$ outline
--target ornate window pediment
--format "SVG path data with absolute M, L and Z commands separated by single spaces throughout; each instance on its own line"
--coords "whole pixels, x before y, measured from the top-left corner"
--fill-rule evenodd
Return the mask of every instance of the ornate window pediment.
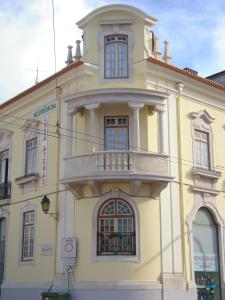
M 39 131 L 38 132 L 38 127 L 40 123 L 40 121 L 36 119 L 28 119 L 22 127 L 22 129 L 25 133 L 25 137 L 26 141 L 28 139 L 34 138 L 33 137 L 37 136 L 37 135 Z
M 215 120 L 206 110 L 202 110 L 204 111 L 194 112 L 190 114 L 190 115 L 193 120 L 193 127 L 195 127 L 197 129 L 203 130 L 208 129 L 206 130 L 211 130 L 210 124 Z
M 202 110 L 202 111 L 190 113 L 190 117 L 192 118 L 192 126 L 193 148 L 193 154 L 194 166 L 192 172 L 194 180 L 194 185 L 193 189 L 198 192 L 207 191 L 213 195 L 218 194 L 218 191 L 216 190 L 215 183 L 222 174 L 214 169 L 213 156 L 213 134 L 211 126 L 212 122 L 215 120 L 206 110 Z
M 7 129 L 3 128 L 1 128 L 0 131 L 0 151 L 7 148 L 10 148 L 11 144 L 11 139 L 13 132 Z

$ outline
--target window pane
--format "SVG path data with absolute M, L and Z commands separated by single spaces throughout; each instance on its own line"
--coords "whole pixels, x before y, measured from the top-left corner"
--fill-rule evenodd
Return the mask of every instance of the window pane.
M 106 128 L 105 131 L 105 150 L 115 150 L 116 148 L 116 128 Z
M 197 130 L 195 130 L 195 164 L 196 166 L 205 168 L 209 169 L 210 165 L 209 156 L 209 144 L 208 133 Z
M 135 255 L 135 241 L 134 222 L 134 218 L 133 211 L 129 204 L 125 201 L 121 199 L 113 199 L 106 201 L 100 210 L 98 216 L 99 217 L 98 224 L 98 249 L 98 255 Z M 112 206 L 114 209 L 109 211 L 114 213 L 110 213 L 109 217 L 104 217 L 105 209 Z
M 34 222 L 35 212 L 33 211 L 28 211 L 30 212 L 25 212 L 23 215 L 23 233 L 22 252 L 22 260 L 24 261 L 31 260 L 33 259 L 34 251 Z
M 105 38 L 105 67 L 104 65 L 105 71 L 105 77 L 107 78 L 120 77 L 127 77 L 128 75 L 128 40 L 127 36 L 109 36 Z
M 25 173 L 28 174 L 36 173 L 37 171 L 37 138 L 27 141 L 26 146 L 26 168 Z

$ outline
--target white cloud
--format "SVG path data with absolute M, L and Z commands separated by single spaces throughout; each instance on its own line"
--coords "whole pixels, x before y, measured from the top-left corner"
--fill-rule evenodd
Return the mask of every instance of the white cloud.
M 0 56 L 2 58 L 0 64 L 0 102 L 6 100 L 34 84 L 36 74 L 34 70 L 38 67 L 40 71 L 39 79 L 43 79 L 54 72 L 53 29 L 52 28 L 52 7 L 51 0 L 34 0 L 26 2 L 26 6 L 22 5 L 23 1 L 17 0 L 18 8 L 16 11 L 13 6 L 15 2 L 10 5 L 8 4 L 4 12 L 0 13 L 0 35 L 1 39 Z M 76 22 L 94 8 L 88 5 L 87 1 L 81 0 L 55 0 L 55 17 L 56 39 L 57 69 L 64 67 L 67 54 L 67 45 L 71 44 L 75 46 L 75 40 L 81 38 L 81 34 L 75 25 Z
M 40 71 L 39 76 L 39 81 L 54 73 L 53 37 L 52 24 L 52 11 L 51 0 L 4 0 L 4 4 L 0 1 L 0 37 L 1 41 L 0 54 L 0 102 L 4 101 L 33 85 L 36 74 L 34 70 L 38 67 Z M 155 9 L 154 15 L 160 20 L 154 29 L 159 35 L 161 47 L 164 39 L 169 39 L 170 43 L 171 54 L 173 58 L 173 62 L 179 66 L 187 66 L 192 67 L 199 71 L 201 75 L 209 75 L 225 68 L 225 22 L 225 18 L 223 6 L 224 0 L 215 0 L 217 5 L 215 3 L 204 5 L 200 5 L 201 10 L 190 6 L 187 1 L 186 6 L 182 4 L 178 7 L 175 0 L 152 0 L 152 5 L 150 8 L 147 0 L 143 0 L 142 7 L 146 5 L 146 11 L 151 15 L 153 6 Z M 78 20 L 83 17 L 89 12 L 99 6 L 117 2 L 116 0 L 54 0 L 55 6 L 56 45 L 57 57 L 57 70 L 65 66 L 64 62 L 67 55 L 67 47 L 70 43 L 74 47 L 76 39 L 80 39 L 81 34 L 75 25 Z M 120 0 L 121 3 L 130 3 L 134 0 Z M 167 1 L 170 8 L 169 12 L 164 6 Z

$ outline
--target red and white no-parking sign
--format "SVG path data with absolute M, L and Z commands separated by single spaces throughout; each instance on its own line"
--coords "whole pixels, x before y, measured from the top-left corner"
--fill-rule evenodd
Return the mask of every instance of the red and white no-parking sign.
M 76 256 L 76 239 L 74 238 L 63 238 L 61 244 L 61 257 L 64 258 L 75 258 Z

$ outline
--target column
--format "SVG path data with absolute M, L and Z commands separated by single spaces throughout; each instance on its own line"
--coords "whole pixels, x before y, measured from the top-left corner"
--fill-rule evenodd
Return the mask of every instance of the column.
M 144 107 L 144 104 L 142 103 L 129 103 L 129 107 L 133 110 L 133 133 L 132 131 L 133 141 L 131 147 L 131 149 L 136 151 L 140 151 L 140 134 L 139 117 L 139 110 Z
M 73 154 L 73 137 L 74 125 L 73 127 L 74 120 L 73 115 L 74 117 L 74 112 L 69 112 L 67 115 L 67 129 L 68 129 L 66 133 L 67 137 L 66 155 L 67 156 L 72 156 Z
M 159 116 L 159 152 L 161 153 L 165 153 L 165 138 L 164 131 L 165 115 L 165 111 L 161 111 L 161 110 L 158 112 Z
M 89 110 L 89 134 L 88 138 L 89 150 L 90 152 L 94 152 L 96 147 L 96 141 L 99 142 L 96 138 L 96 111 L 95 111 L 99 106 L 100 104 L 98 103 L 96 104 L 91 104 L 85 105 L 85 109 Z

